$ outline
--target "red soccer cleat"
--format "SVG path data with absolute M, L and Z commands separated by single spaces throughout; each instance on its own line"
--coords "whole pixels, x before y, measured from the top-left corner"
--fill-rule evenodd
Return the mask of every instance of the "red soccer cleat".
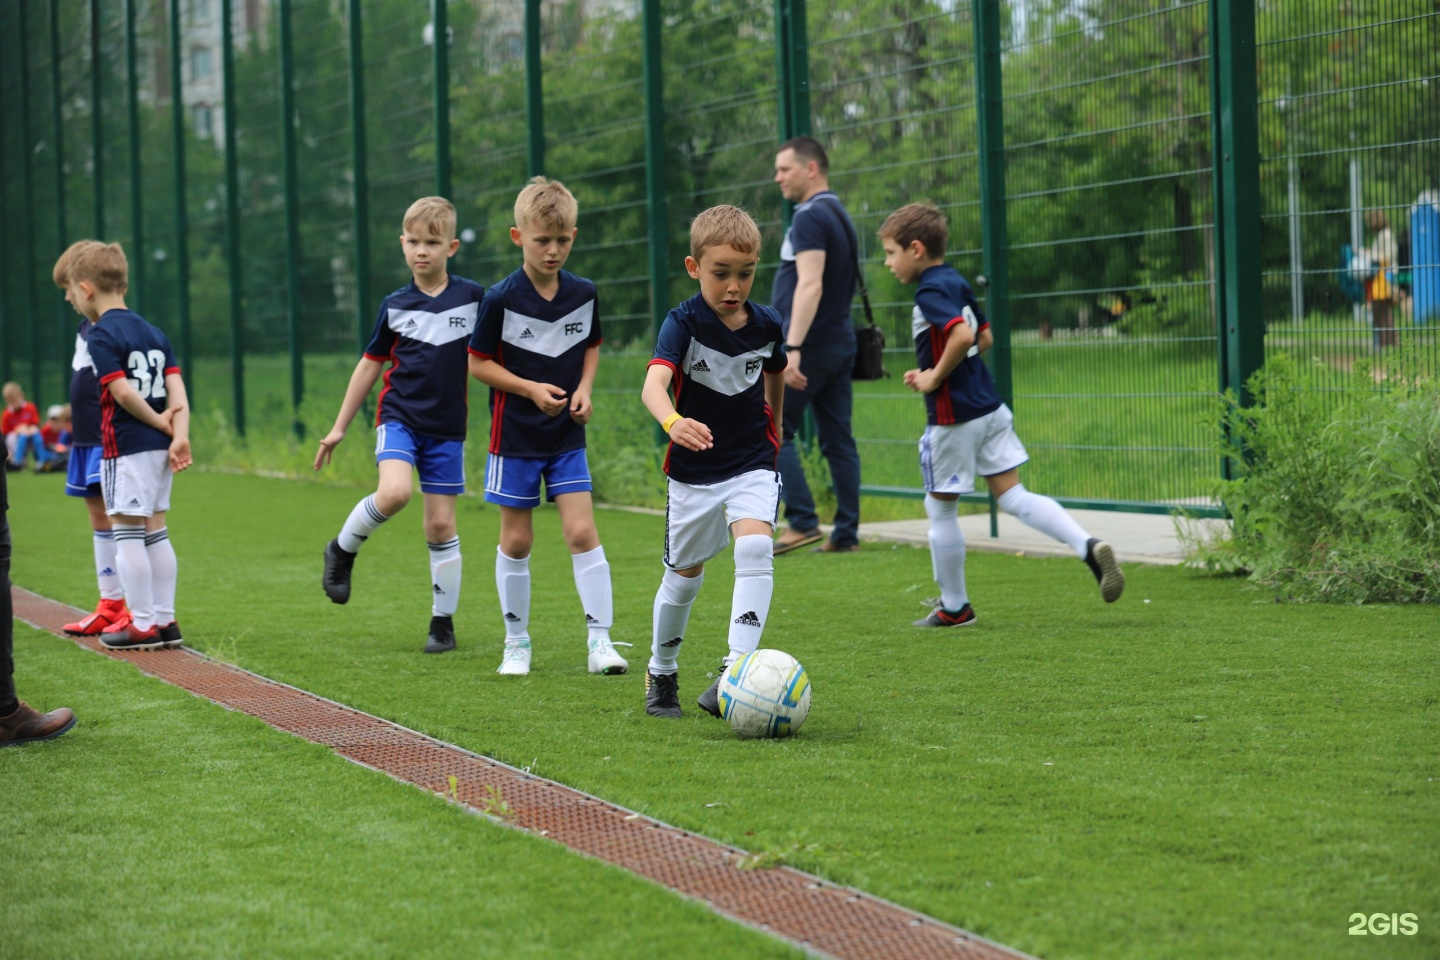
M 64 625 L 61 630 L 69 636 L 94 636 L 109 628 L 113 628 L 127 624 L 131 618 L 123 600 L 115 600 L 101 599 L 95 611 L 77 622 Z

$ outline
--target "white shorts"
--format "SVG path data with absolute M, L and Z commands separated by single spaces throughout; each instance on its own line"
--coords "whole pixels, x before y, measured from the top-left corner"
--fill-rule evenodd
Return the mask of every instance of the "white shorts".
M 730 524 L 743 519 L 756 519 L 774 526 L 778 515 L 781 487 L 779 472 L 761 469 L 748 472 L 714 484 L 694 485 L 672 480 L 668 481 L 664 564 L 671 569 L 684 570 L 703 563 L 724 551 L 730 543 Z
M 101 461 L 101 489 L 107 515 L 114 516 L 118 515 L 148 517 L 169 509 L 174 474 L 169 465 L 168 449 L 146 451 Z
M 927 426 L 919 444 L 920 462 L 924 487 L 927 492 L 962 494 L 974 491 L 976 476 L 988 477 L 1003 473 L 1026 462 L 1028 454 L 1013 429 L 1013 413 L 1004 404 L 987 415 L 963 423 Z

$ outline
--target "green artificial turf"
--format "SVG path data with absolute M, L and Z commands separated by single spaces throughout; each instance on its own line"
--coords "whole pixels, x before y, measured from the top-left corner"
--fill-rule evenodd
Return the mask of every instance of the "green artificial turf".
M 1135 565 L 1122 601 L 1106 607 L 1081 563 L 972 552 L 967 577 L 980 622 L 965 630 L 922 632 L 908 627 L 934 589 L 925 550 L 871 543 L 859 555 L 778 557 L 775 599 L 764 642 L 799 656 L 814 683 L 812 716 L 793 741 L 745 742 L 691 706 L 723 649 L 732 580 L 728 554 L 710 564 L 681 660 L 682 721 L 645 717 L 641 682 L 664 527 L 659 517 L 604 510 L 597 516 L 615 582 L 616 640 L 632 642 L 630 675 L 610 679 L 586 674 L 583 622 L 555 512 L 537 512 L 533 602 L 534 672 L 527 678 L 497 677 L 502 632 L 491 573 L 499 513 L 472 497 L 461 501 L 459 527 L 467 563 L 455 654 L 422 656 L 430 593 L 418 501 L 374 536 L 357 562 L 352 603 L 334 607 L 319 589 L 321 550 L 364 490 L 249 477 L 191 473 L 178 478 L 170 528 L 181 565 L 180 618 L 188 643 L 249 668 L 694 830 L 870 891 L 1044 958 L 1434 956 L 1440 949 L 1440 690 L 1434 608 L 1282 606 L 1242 581 Z M 14 477 L 15 581 L 81 607 L 93 603 L 93 570 L 82 507 L 59 496 L 59 477 Z M 1418 934 L 1360 938 L 1347 933 L 1352 912 L 1417 913 Z M 276 776 L 287 783 L 366 776 L 341 763 L 301 770 L 277 759 Z M 93 725 L 106 722 L 103 692 L 86 706 Z M 80 870 L 86 845 L 79 839 L 65 865 Z M 187 699 L 144 680 L 164 704 Z M 391 882 L 415 882 L 425 867 L 415 863 Z M 118 907 L 97 924 L 131 922 Z M 205 707 L 221 723 L 254 724 Z M 466 829 L 486 834 L 490 825 L 460 818 Z M 27 747 L 26 765 L 48 761 Z M 174 784 L 155 776 L 157 796 Z

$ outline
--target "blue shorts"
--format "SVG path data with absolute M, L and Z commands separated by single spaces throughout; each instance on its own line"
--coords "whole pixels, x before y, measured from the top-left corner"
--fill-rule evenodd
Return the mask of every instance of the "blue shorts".
M 376 462 L 387 460 L 402 460 L 412 465 L 418 473 L 423 493 L 458 495 L 465 491 L 464 442 L 459 440 L 443 440 L 416 433 L 400 423 L 386 422 L 377 426 Z
M 540 484 L 543 475 L 547 499 L 553 502 L 557 495 L 592 491 L 592 484 L 584 447 L 547 458 L 508 457 L 494 454 L 488 456 L 484 498 L 487 502 L 519 508 L 534 508 L 540 505 Z
M 70 451 L 67 473 L 66 495 L 76 497 L 101 497 L 101 465 L 103 450 L 102 446 L 73 446 Z

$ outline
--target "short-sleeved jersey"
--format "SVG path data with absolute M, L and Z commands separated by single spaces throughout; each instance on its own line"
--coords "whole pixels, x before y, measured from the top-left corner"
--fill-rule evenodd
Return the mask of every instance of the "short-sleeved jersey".
M 138 420 L 115 400 L 108 384 L 124 376 L 140 397 L 157 413 L 165 411 L 167 399 L 166 375 L 180 372 L 169 341 L 163 332 L 129 309 L 112 309 L 103 314 L 89 335 L 88 342 L 92 366 L 99 383 L 102 458 L 109 459 L 145 451 L 168 449 L 171 439 L 160 431 Z
M 40 420 L 37 407 L 33 402 L 27 401 L 18 407 L 14 408 L 6 406 L 0 417 L 0 432 L 7 435 L 24 425 L 40 427 Z
M 470 354 L 494 361 L 519 378 L 554 385 L 571 396 L 581 383 L 587 350 L 603 342 L 595 283 L 563 270 L 559 271 L 557 294 L 549 301 L 541 296 L 522 267 L 490 288 L 481 305 L 480 318 L 470 342 Z M 585 427 L 571 419 L 567 410 L 551 417 L 527 397 L 491 389 L 489 401 L 492 418 L 489 451 L 500 456 L 547 457 L 585 447 Z
M 794 294 L 798 281 L 795 254 L 811 250 L 823 250 L 825 254 L 821 299 L 812 325 L 805 339 L 805 346 L 845 345 L 854 344 L 854 329 L 850 311 L 856 287 L 855 256 L 852 246 L 853 225 L 835 193 L 825 190 L 796 206 L 781 248 L 780 263 L 773 283 L 771 303 L 783 318 L 783 329 L 788 332 Z
M 967 323 L 976 338 L 989 324 L 980 312 L 969 283 L 947 263 L 927 267 L 921 274 L 912 313 L 912 330 L 919 369 L 932 369 L 943 353 L 949 333 L 956 323 Z M 988 369 L 980 357 L 978 344 L 973 346 L 939 388 L 924 397 L 927 410 L 927 423 L 943 425 L 970 421 L 998 409 L 1001 402 Z
M 716 483 L 756 469 L 775 469 L 780 442 L 765 395 L 761 373 L 781 373 L 787 366 L 779 314 L 771 307 L 746 302 L 750 321 L 737 331 L 727 327 L 699 294 L 671 310 L 662 325 L 651 365 L 660 364 L 672 369 L 676 411 L 708 426 L 715 440 L 712 449 L 696 452 L 671 442 L 663 468 L 673 480 L 696 485 Z
M 91 362 L 88 340 L 96 324 L 87 318 L 82 318 L 77 329 L 72 364 L 72 378 L 69 395 L 72 414 L 74 446 L 101 446 L 101 416 L 99 383 Z
M 450 275 L 447 288 L 434 297 L 425 294 L 412 282 L 388 295 L 381 305 L 372 337 L 363 354 L 369 359 L 390 365 L 382 373 L 383 385 L 377 406 L 377 425 L 393 421 L 428 437 L 445 440 L 464 440 L 467 426 L 468 366 L 466 344 L 473 331 L 484 288 L 467 278 Z

